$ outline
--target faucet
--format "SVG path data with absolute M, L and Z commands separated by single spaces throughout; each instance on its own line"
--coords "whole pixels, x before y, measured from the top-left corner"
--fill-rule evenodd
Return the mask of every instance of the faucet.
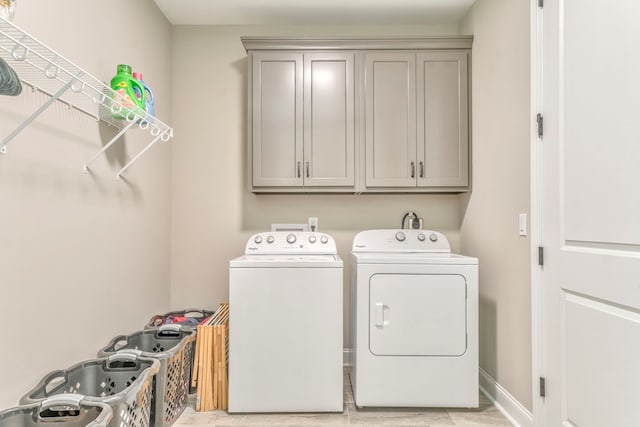
M 423 219 L 418 217 L 416 213 L 412 211 L 408 211 L 403 217 L 401 227 L 403 229 L 422 229 L 423 223 Z

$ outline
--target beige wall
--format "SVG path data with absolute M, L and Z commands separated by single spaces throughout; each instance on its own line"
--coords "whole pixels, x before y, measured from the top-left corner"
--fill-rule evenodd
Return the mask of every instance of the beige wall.
M 199 27 L 179 26 L 174 28 L 173 49 L 173 124 L 177 135 L 172 146 L 172 273 L 171 304 L 175 309 L 190 306 L 214 307 L 228 299 L 228 261 L 243 253 L 247 238 L 253 233 L 270 229 L 271 223 L 306 223 L 309 216 L 318 216 L 320 230 L 331 234 L 337 240 L 339 255 L 347 262 L 353 236 L 360 230 L 378 228 L 398 228 L 404 213 L 409 210 L 417 211 L 425 220 L 425 227 L 442 231 L 447 235 L 455 249 L 459 248 L 460 201 L 457 195 L 255 195 L 247 190 L 246 154 L 247 102 L 247 56 L 239 37 L 245 35 L 303 35 L 307 36 L 372 35 L 401 35 L 456 34 L 458 27 L 283 27 L 239 26 Z M 349 266 L 345 262 L 345 345 L 347 345 L 348 316 Z
M 529 213 L 529 121 L 531 117 L 529 85 L 529 2 L 506 0 L 478 0 L 461 25 L 462 33 L 474 33 L 472 86 L 473 193 L 461 197 L 463 217 L 460 235 L 461 248 L 464 253 L 477 256 L 480 261 L 480 364 L 483 369 L 526 407 L 532 410 L 531 355 L 531 337 L 530 244 L 529 237 L 518 237 L 518 213 Z
M 170 223 L 170 151 L 167 143 L 153 148 L 126 173 L 126 180 L 115 181 L 115 173 L 127 159 L 150 141 L 148 133 L 137 130 L 128 131 L 125 143 L 119 143 L 96 161 L 91 174 L 83 174 L 82 166 L 115 132 L 57 103 L 8 145 L 8 154 L 0 154 L 0 315 L 4 326 L 0 357 L 0 409 L 10 407 L 50 370 L 66 368 L 79 361 L 95 357 L 97 351 L 116 335 L 139 330 L 151 315 L 169 309 Z M 100 79 L 108 81 L 115 72 L 117 63 L 129 63 L 144 72 L 145 79 L 156 91 L 158 116 L 170 121 L 170 53 L 171 27 L 152 2 L 64 0 L 50 1 L 18 1 L 15 23 Z M 26 90 L 19 98 L 0 97 L 0 137 L 4 137 L 47 98 Z

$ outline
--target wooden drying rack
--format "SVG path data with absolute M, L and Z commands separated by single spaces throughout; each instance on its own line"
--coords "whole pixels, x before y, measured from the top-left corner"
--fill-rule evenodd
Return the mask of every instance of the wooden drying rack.
M 196 387 L 196 411 L 209 411 L 217 409 L 227 409 L 228 405 L 228 335 L 229 305 L 225 303 L 220 306 L 213 316 L 202 325 L 197 326 L 197 332 L 196 349 L 192 375 L 192 387 Z

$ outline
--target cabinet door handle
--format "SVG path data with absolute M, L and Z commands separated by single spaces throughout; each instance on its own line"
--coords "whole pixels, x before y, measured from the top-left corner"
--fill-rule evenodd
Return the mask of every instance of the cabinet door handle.
M 299 160 L 297 163 L 297 178 L 300 178 L 301 176 L 301 163 Z
M 419 176 L 420 178 L 424 178 L 424 165 L 423 161 L 420 161 L 419 163 L 420 171 Z
M 306 163 L 306 177 L 309 178 L 310 176 L 310 166 L 308 160 Z
M 410 162 L 411 172 L 410 178 L 411 176 L 411 178 L 415 178 L 415 162 L 411 161 L 413 162 Z

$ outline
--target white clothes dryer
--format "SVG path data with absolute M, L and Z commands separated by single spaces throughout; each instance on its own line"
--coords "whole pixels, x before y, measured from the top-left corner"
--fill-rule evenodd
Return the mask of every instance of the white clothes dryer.
M 424 230 L 368 230 L 355 235 L 351 256 L 350 346 L 352 350 L 349 370 L 356 407 L 382 406 L 393 407 L 479 407 L 478 326 L 478 259 L 451 253 L 449 242 L 441 233 Z
M 229 389 L 228 412 L 233 413 L 274 412 L 343 412 L 343 262 L 337 254 L 335 242 L 328 234 L 314 232 L 269 232 L 253 235 L 247 243 L 244 255 L 229 262 Z

